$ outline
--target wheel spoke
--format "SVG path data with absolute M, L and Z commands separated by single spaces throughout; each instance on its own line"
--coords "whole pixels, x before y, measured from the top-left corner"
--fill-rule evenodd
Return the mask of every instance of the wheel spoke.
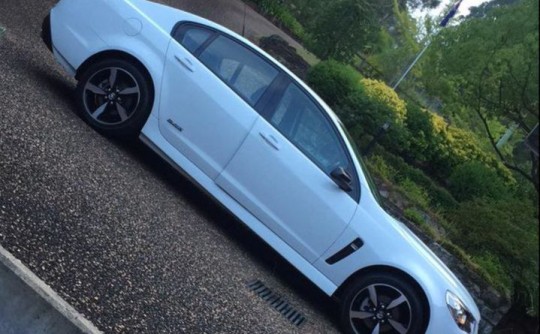
M 131 72 L 121 67 L 105 67 L 95 72 L 86 82 L 83 87 L 84 94 L 83 98 L 84 106 L 88 115 L 102 125 L 115 125 L 125 123 L 133 116 L 140 106 L 142 96 L 145 86 L 139 83 Z
M 378 300 L 375 285 L 371 285 L 368 287 L 369 295 L 370 299 L 374 306 L 377 307 L 378 305 Z
M 404 327 L 404 325 L 394 320 L 390 319 L 388 321 L 391 326 L 399 333 L 401 334 L 405 334 L 407 332 L 407 328 Z
M 350 317 L 353 319 L 366 319 L 374 316 L 374 314 L 369 312 L 357 311 L 351 311 L 350 313 Z
M 116 82 L 117 76 L 118 71 L 117 68 L 111 68 L 110 70 L 109 83 L 112 89 L 112 87 L 114 87 Z
M 92 117 L 97 120 L 105 111 L 107 107 L 108 103 L 104 103 L 97 109 L 92 113 Z
M 89 82 L 88 82 L 85 87 L 85 89 L 90 91 L 96 94 L 101 95 L 106 95 L 106 93 L 104 90 L 97 86 Z
M 387 309 L 391 309 L 398 306 L 399 305 L 407 301 L 407 299 L 404 295 L 400 295 L 399 297 L 395 299 L 389 304 L 388 303 Z
M 121 95 L 138 94 L 140 93 L 139 87 L 138 86 L 134 86 L 134 87 L 125 88 L 118 93 Z
M 116 105 L 116 107 L 122 121 L 124 121 L 128 119 L 127 111 L 125 109 L 121 104 L 117 102 Z
M 373 330 L 371 334 L 379 334 L 380 332 L 380 325 L 378 322 L 377 324 Z

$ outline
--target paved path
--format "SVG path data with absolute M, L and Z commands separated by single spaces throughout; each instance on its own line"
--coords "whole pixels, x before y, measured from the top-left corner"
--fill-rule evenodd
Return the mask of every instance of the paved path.
M 100 329 L 108 333 L 337 333 L 333 320 L 333 304 L 258 239 L 140 144 L 121 144 L 102 137 L 87 126 L 74 112 L 73 94 L 74 82 L 65 76 L 39 38 L 41 20 L 55 1 L 49 0 L 2 0 L 0 7 L 0 25 L 8 29 L 0 41 L 0 244 L 17 257 Z M 309 324 L 297 330 L 246 288 L 246 282 L 255 278 L 261 279 L 308 316 Z M 212 12 L 219 12 L 221 20 L 233 22 L 237 1 L 212 1 Z M 205 15 L 206 1 L 169 1 Z M 230 7 L 229 12 L 216 9 L 215 2 Z

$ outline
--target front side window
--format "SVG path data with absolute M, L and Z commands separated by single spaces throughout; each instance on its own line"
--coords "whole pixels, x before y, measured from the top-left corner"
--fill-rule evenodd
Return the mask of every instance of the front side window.
M 290 84 L 285 91 L 281 100 L 270 119 L 270 123 L 274 126 L 320 168 L 328 175 L 337 167 L 349 168 L 349 160 L 333 127 L 316 104 L 299 88 L 294 84 Z
M 253 106 L 256 104 L 273 81 L 279 75 L 279 71 L 255 53 L 237 42 L 224 36 L 220 36 L 213 41 L 201 54 L 199 60 L 204 64 L 249 103 Z

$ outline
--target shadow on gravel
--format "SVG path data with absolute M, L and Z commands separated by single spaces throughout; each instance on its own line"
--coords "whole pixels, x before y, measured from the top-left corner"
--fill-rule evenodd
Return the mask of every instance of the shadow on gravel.
M 339 328 L 337 321 L 338 315 L 335 301 L 327 296 L 260 238 L 222 206 L 177 171 L 141 142 L 128 142 L 112 139 L 108 140 L 127 153 L 189 202 L 199 213 L 210 221 L 225 235 L 232 240 L 254 259 L 268 270 L 285 285 L 292 289 L 305 301 L 325 315 L 327 319 Z
M 241 247 L 245 252 L 272 273 L 287 286 L 292 289 L 315 309 L 319 310 L 330 321 L 337 327 L 337 308 L 334 301 L 326 295 L 248 228 L 185 177 L 178 172 L 139 140 L 129 141 L 107 138 L 107 140 L 137 161 L 165 184 L 186 199 L 199 213 L 210 221 L 231 240 Z M 36 80 L 53 93 L 56 98 L 68 103 L 70 109 L 81 121 L 86 123 L 77 111 L 74 93 L 75 86 L 60 76 L 52 75 L 39 67 L 35 67 L 31 71 Z M 102 135 L 96 132 L 96 136 Z
M 80 115 L 76 111 L 76 104 L 74 95 L 74 91 L 75 87 L 74 84 L 66 80 L 60 76 L 52 74 L 44 68 L 36 66 L 29 64 L 28 72 L 35 81 L 39 83 L 41 87 L 46 87 L 55 97 L 57 99 L 68 103 L 70 111 L 71 111 L 78 116 Z
M 5 44 L 1 48 L 6 50 L 4 59 L 10 67 L 17 69 L 18 75 L 26 76 L 38 84 L 40 88 L 44 91 L 50 92 L 57 100 L 69 103 L 69 109 L 74 111 L 76 105 L 73 94 L 75 87 L 74 81 L 69 79 L 58 72 L 47 62 L 43 61 L 33 53 L 29 52 L 22 52 L 17 48 L 15 43 L 7 39 Z M 49 56 L 48 51 L 42 51 Z

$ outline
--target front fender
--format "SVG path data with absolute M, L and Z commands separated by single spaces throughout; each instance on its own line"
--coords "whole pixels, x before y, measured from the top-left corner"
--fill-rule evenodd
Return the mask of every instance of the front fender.
M 481 318 L 475 304 L 470 295 L 460 282 L 438 258 L 415 236 L 406 228 L 387 214 L 375 203 L 366 204 L 361 202 L 356 214 L 348 228 L 323 256 L 316 261 L 315 266 L 337 286 L 341 286 L 351 277 L 362 270 L 385 267 L 402 272 L 413 279 L 424 292 L 429 305 L 430 317 L 427 333 L 456 333 L 463 334 L 456 325 L 451 317 L 446 304 L 446 292 L 451 291 L 459 296 L 471 310 L 477 321 Z M 337 263 L 330 265 L 326 260 L 351 243 L 355 238 L 361 238 L 363 246 Z

